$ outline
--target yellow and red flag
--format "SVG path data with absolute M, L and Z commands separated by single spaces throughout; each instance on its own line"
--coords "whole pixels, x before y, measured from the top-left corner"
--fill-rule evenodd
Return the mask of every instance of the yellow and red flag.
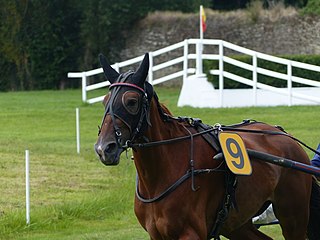
M 205 32 L 207 27 L 206 24 L 206 16 L 203 8 L 201 5 L 201 20 L 202 32 Z

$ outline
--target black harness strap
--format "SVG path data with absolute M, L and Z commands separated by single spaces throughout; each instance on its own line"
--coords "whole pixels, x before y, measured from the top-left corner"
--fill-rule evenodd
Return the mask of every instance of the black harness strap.
M 192 173 L 195 176 L 203 174 L 208 174 L 212 172 L 222 172 L 227 171 L 222 167 L 224 162 L 220 162 L 222 163 L 216 168 L 212 169 L 198 169 L 193 171 L 193 173 L 189 171 L 181 177 L 160 194 L 155 197 L 151 198 L 146 198 L 141 195 L 139 191 L 139 179 L 137 174 L 136 179 L 136 195 L 139 200 L 144 203 L 153 203 L 159 201 L 170 194 L 171 193 L 184 182 L 191 177 L 192 177 Z
M 105 108 L 105 112 L 103 117 L 102 120 L 101 127 L 98 127 L 99 129 L 98 135 L 100 135 L 101 129 L 106 117 L 109 114 L 111 116 L 115 132 L 117 140 L 120 143 L 121 132 L 119 128 L 116 123 L 115 119 L 115 115 L 113 111 L 113 104 L 117 95 L 120 90 L 120 86 L 118 86 L 114 85 L 114 87 L 113 91 L 110 96 L 110 98 Z M 134 74 L 134 72 L 130 71 L 124 74 L 120 74 L 116 82 L 117 83 L 124 83 L 130 75 Z M 112 85 L 109 87 L 112 88 Z
M 218 129 L 215 129 L 215 130 L 201 135 L 210 146 L 218 152 L 221 152 L 221 148 L 218 137 Z M 212 129 L 212 126 L 202 123 L 202 120 L 200 119 L 193 119 L 193 125 L 197 132 L 202 132 L 207 130 Z
M 151 147 L 160 145 L 164 145 L 173 143 L 190 139 L 190 135 L 188 135 L 184 136 L 170 139 L 156 141 L 143 143 L 136 143 L 128 142 L 128 147 L 138 148 Z M 197 137 L 210 132 L 214 131 L 214 128 L 210 127 L 212 128 L 193 134 L 193 137 Z
M 225 189 L 226 189 L 223 200 L 221 204 L 220 210 L 218 211 L 216 220 L 208 237 L 208 239 L 220 240 L 220 232 L 223 225 L 227 219 L 231 207 L 237 210 L 239 210 L 238 209 L 236 201 L 235 192 L 237 185 L 237 176 L 231 172 L 228 168 L 226 168 L 225 181 Z

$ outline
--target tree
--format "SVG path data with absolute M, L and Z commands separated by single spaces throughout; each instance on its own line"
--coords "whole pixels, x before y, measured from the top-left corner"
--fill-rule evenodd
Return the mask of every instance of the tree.
M 10 80 L 10 89 L 30 89 L 59 88 L 66 81 L 66 73 L 78 58 L 77 53 L 79 30 L 79 23 L 75 22 L 79 17 L 79 13 L 74 7 L 74 1 L 70 0 L 63 1 L 55 0 L 50 1 L 34 0 L 23 0 L 19 1 L 1 1 L 1 8 L 0 43 L 0 52 L 2 57 L 0 63 L 6 70 L 7 75 L 0 76 L 0 82 L 5 82 Z M 14 67 L 17 73 L 11 77 Z
M 320 1 L 318 0 L 308 0 L 308 2 L 305 8 L 301 10 L 302 14 L 314 15 L 316 15 L 320 16 Z
M 58 0 L 45 1 L 39 0 L 34 0 L 30 2 L 27 14 L 29 20 L 26 27 L 27 31 L 26 36 L 26 40 L 31 63 L 32 63 L 32 77 L 31 88 L 40 89 L 44 89 L 49 87 L 56 89 L 63 88 L 67 81 L 66 73 L 70 70 L 71 66 L 77 63 L 79 43 L 79 26 L 80 14 L 76 7 L 75 9 L 74 1 L 70 0 L 66 0 L 62 1 Z
M 82 1 L 81 5 L 81 9 L 86 9 L 83 12 L 83 20 L 81 23 L 81 38 L 84 47 L 83 52 L 83 68 L 90 68 L 99 66 L 97 57 L 100 52 L 102 52 L 108 56 L 112 61 L 119 60 L 118 53 L 123 45 L 124 41 L 124 32 L 138 20 L 144 17 L 150 9 L 149 9 L 147 1 L 140 0 L 134 1 L 103 0 L 102 0 L 94 0 L 90 1 Z
M 212 0 L 213 9 L 222 10 L 232 10 L 242 8 L 246 8 L 246 6 L 251 3 L 249 2 L 258 1 L 256 0 Z M 307 4 L 308 0 L 258 0 L 264 3 L 262 4 L 267 8 L 271 7 L 279 3 L 283 3 L 287 6 L 292 6 L 300 8 L 304 7 Z
M 72 86 L 70 82 L 76 83 L 67 78 L 67 72 L 99 67 L 97 55 L 102 51 L 112 61 L 120 61 L 119 53 L 123 46 L 127 30 L 131 27 L 140 19 L 144 17 L 150 12 L 158 10 L 167 11 L 198 12 L 200 3 L 208 8 L 213 1 L 215 10 L 219 1 L 222 7 L 232 3 L 231 7 L 242 7 L 248 0 L 227 1 L 215 0 L 138 0 L 134 1 L 130 0 L 53 0 L 49 1 L 37 0 L 18 0 L 12 1 L 0 0 L 0 66 L 2 71 L 0 77 L 0 90 L 49 89 L 55 89 Z M 292 2 L 302 2 L 307 0 L 285 0 Z
M 210 7 L 210 0 L 174 0 L 176 1 L 168 0 L 161 0 L 163 1 L 157 0 L 151 0 L 149 1 L 150 7 L 150 11 L 156 11 L 154 10 L 163 11 L 172 11 L 191 12 L 195 12 L 199 11 L 199 6 L 202 5 L 205 7 Z
M 17 88 L 24 89 L 25 84 L 25 80 L 29 77 L 30 74 L 28 62 L 28 52 L 23 40 L 25 36 L 24 35 L 25 33 L 23 23 L 26 14 L 26 10 L 28 6 L 28 0 L 23 0 L 21 1 L 4 1 L 0 2 L 1 15 L 0 28 L 0 51 L 2 58 L 0 62 L 1 66 L 5 73 L 9 75 L 13 74 L 13 67 L 16 71 L 16 74 L 10 78 L 10 84 L 4 84 L 9 85 L 12 90 Z M 5 83 L 7 79 L 1 79 L 1 83 Z M 18 81 L 14 80 L 18 78 Z

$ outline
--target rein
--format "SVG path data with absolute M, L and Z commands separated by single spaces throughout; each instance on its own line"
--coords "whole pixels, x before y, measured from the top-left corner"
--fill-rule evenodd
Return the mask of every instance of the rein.
M 208 129 L 197 133 L 180 137 L 169 139 L 144 143 L 137 143 L 127 142 L 127 146 L 133 148 L 138 148 L 151 147 L 161 145 L 169 144 L 190 139 L 190 138 L 200 136 L 210 132 L 216 131 L 216 135 L 219 131 L 233 131 L 250 133 L 257 134 L 277 135 L 281 135 L 286 136 L 296 141 L 313 152 L 319 155 L 320 155 L 320 152 L 314 149 L 300 140 L 289 134 L 285 132 L 272 131 L 268 130 L 262 130 L 242 129 L 231 126 L 223 126 L 219 124 L 215 124 L 215 125 Z M 172 119 L 177 120 L 181 122 L 182 120 L 185 121 L 190 122 L 188 123 L 193 122 L 193 118 L 173 118 L 173 117 L 169 119 Z M 244 120 L 244 122 L 237 126 L 241 126 L 243 124 L 249 123 L 252 121 L 250 120 Z
M 127 147 L 132 148 L 138 148 L 151 147 L 160 145 L 164 145 L 173 143 L 186 140 L 191 138 L 200 136 L 213 131 L 217 130 L 218 129 L 211 128 L 207 130 L 206 130 L 193 134 L 175 138 L 163 140 L 150 142 L 142 143 L 133 143 L 130 141 L 127 142 Z

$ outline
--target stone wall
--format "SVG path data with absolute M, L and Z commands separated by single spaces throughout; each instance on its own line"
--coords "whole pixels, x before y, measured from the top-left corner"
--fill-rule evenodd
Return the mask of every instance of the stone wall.
M 207 21 L 207 30 L 204 35 L 204 38 L 213 39 L 221 39 L 250 49 L 269 54 L 277 55 L 306 54 L 320 54 L 320 17 L 308 17 L 299 15 L 294 9 L 285 9 L 273 11 L 261 11 L 258 16 L 253 16 L 249 11 L 245 10 L 223 13 L 206 9 Z M 135 25 L 132 30 L 126 33 L 126 45 L 120 55 L 123 60 L 165 47 L 188 38 L 199 38 L 199 14 L 184 14 L 176 12 L 157 12 L 148 16 Z

